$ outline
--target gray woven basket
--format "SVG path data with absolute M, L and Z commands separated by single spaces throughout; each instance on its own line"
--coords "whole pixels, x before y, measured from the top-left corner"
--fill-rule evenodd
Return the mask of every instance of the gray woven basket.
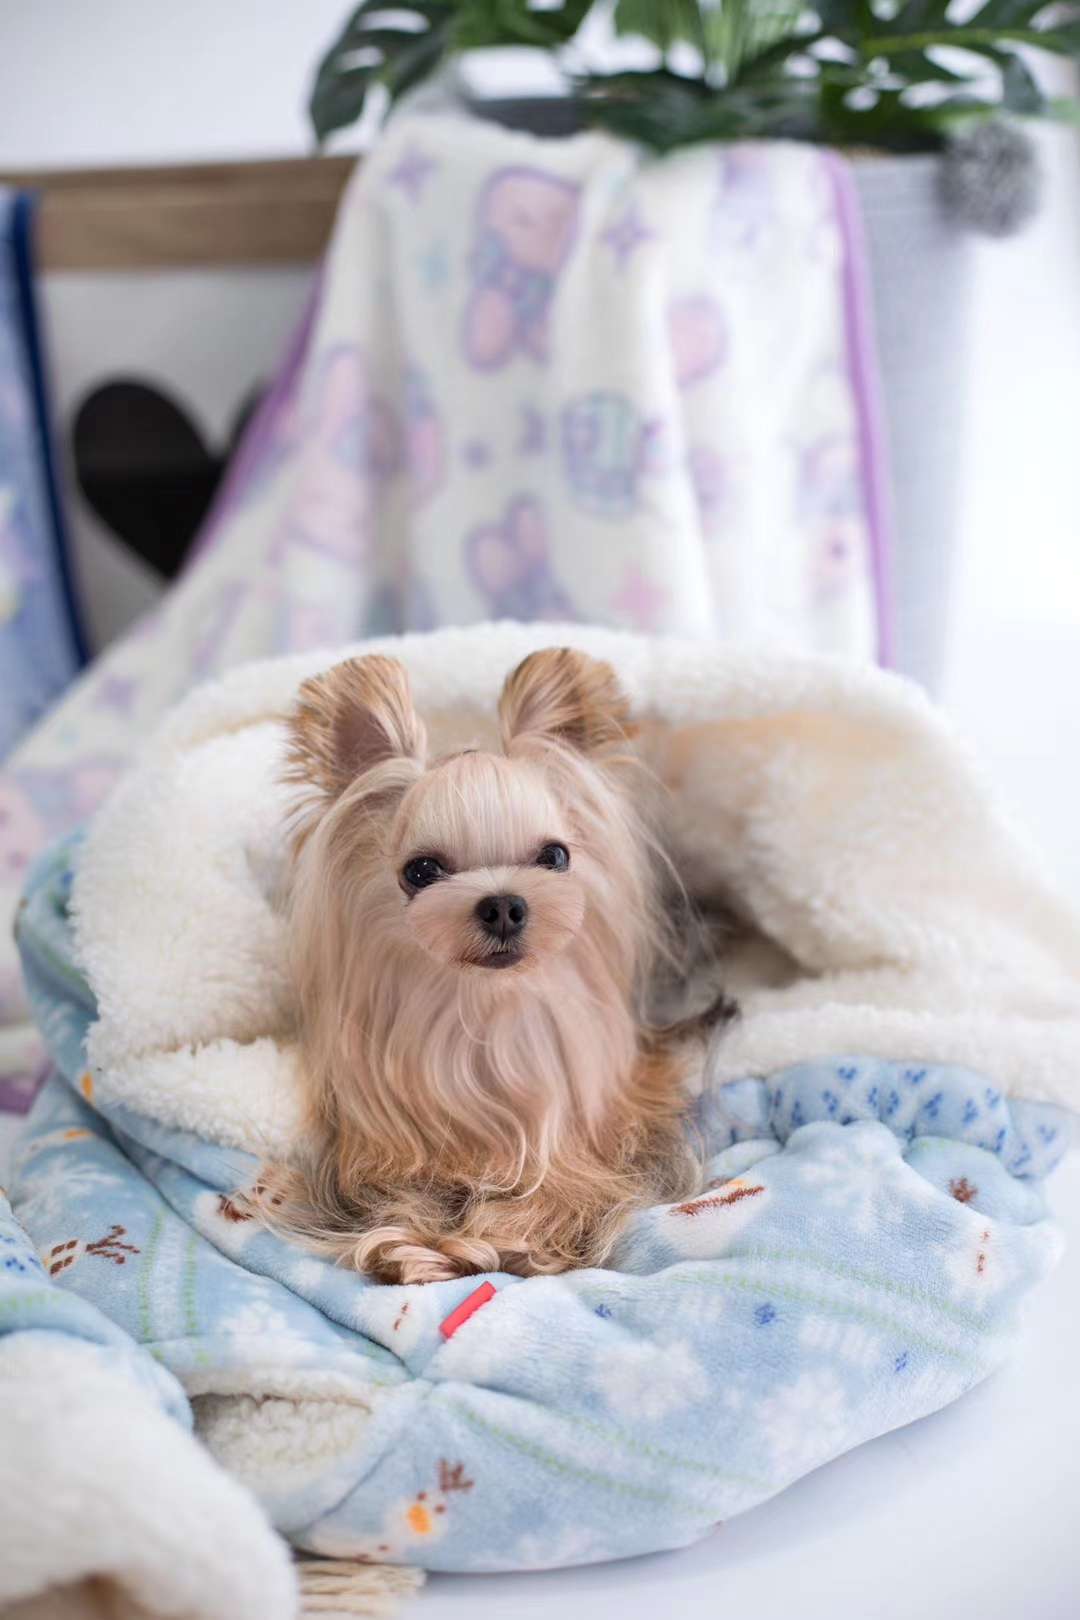
M 958 488 L 957 442 L 968 373 L 967 326 L 973 271 L 973 237 L 945 213 L 938 189 L 939 159 L 921 156 L 859 158 L 853 166 L 861 207 L 869 265 L 891 477 L 893 528 L 892 558 L 893 664 L 934 691 L 940 684 L 946 649 Z

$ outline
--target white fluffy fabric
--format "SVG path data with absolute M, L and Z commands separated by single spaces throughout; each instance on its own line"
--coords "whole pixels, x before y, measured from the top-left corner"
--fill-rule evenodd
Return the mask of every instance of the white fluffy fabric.
M 723 972 L 742 1003 L 742 1019 L 719 1040 L 710 1061 L 715 1080 L 767 1073 L 798 1060 L 843 1053 L 971 1065 L 1013 1094 L 1076 1105 L 1080 1096 L 1080 927 L 1007 824 L 945 722 L 914 687 L 895 677 L 830 661 L 765 657 L 579 627 L 505 624 L 367 644 L 402 657 L 437 746 L 486 738 L 503 677 L 529 650 L 571 643 L 613 663 L 643 721 L 641 746 L 665 787 L 661 805 L 671 849 L 693 894 L 725 901 L 756 929 L 759 943 L 733 953 Z M 87 1053 L 102 1095 L 217 1142 L 263 1154 L 288 1153 L 299 1118 L 279 906 L 286 792 L 277 783 L 284 717 L 300 681 L 353 650 L 249 665 L 198 691 L 175 712 L 92 826 L 75 886 L 78 949 L 100 1006 Z
M 0 1484 L 4 1520 L 0 1543 L 0 1611 L 45 1620 L 45 1616 L 107 1616 L 111 1620 L 292 1620 L 298 1613 L 298 1585 L 288 1551 L 249 1492 L 217 1466 L 203 1448 L 134 1383 L 106 1367 L 101 1350 L 73 1338 L 25 1331 L 0 1340 L 0 1408 L 4 1413 Z

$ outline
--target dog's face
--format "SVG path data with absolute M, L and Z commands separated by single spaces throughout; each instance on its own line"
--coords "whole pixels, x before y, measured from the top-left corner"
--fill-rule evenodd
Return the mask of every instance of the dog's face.
M 520 974 L 536 968 L 566 947 L 582 927 L 590 887 L 596 888 L 598 874 L 574 814 L 541 764 L 470 751 L 436 763 L 404 796 L 394 823 L 386 857 L 404 897 L 403 926 L 422 949 L 447 966 L 474 971 L 512 970 Z
M 635 958 L 643 914 L 645 853 L 631 808 L 611 769 L 612 756 L 627 735 L 628 707 L 609 667 L 567 648 L 532 654 L 507 679 L 499 705 L 504 753 L 468 751 L 427 762 L 423 729 L 415 713 L 403 666 L 376 655 L 343 664 L 304 686 L 291 726 L 291 777 L 317 791 L 300 834 L 300 848 L 309 849 L 328 905 L 355 918 L 358 951 L 381 960 L 392 954 L 404 970 L 422 973 L 424 960 L 500 993 L 575 948 L 586 977 L 626 980 Z

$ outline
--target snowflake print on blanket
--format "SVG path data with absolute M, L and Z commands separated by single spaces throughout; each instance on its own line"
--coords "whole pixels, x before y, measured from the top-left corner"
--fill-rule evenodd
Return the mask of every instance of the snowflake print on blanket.
M 826 1367 L 803 1372 L 793 1382 L 781 1386 L 757 1405 L 752 1419 L 770 1452 L 773 1466 L 784 1478 L 794 1478 L 843 1450 L 848 1443 L 849 1417 L 845 1390 L 836 1374 Z
M 250 1356 L 252 1343 L 265 1348 L 267 1359 L 273 1363 L 309 1361 L 318 1355 L 318 1346 L 311 1338 L 304 1335 L 286 1310 L 267 1299 L 249 1296 L 245 1303 L 231 1314 L 221 1318 L 216 1329 L 241 1358 Z
M 85 1159 L 72 1162 L 74 1155 L 69 1154 L 38 1167 L 31 1159 L 29 1168 L 24 1167 L 20 1184 L 20 1208 L 25 1219 L 32 1222 L 36 1229 L 55 1230 L 62 1221 L 69 1231 L 72 1207 L 85 1200 L 98 1207 L 103 1196 L 116 1193 L 122 1189 L 122 1176 Z M 67 1146 L 91 1139 L 91 1132 L 76 1131 L 75 1135 L 67 1135 Z
M 881 1335 L 857 1322 L 815 1315 L 804 1318 L 799 1329 L 799 1343 L 808 1349 L 819 1351 L 865 1370 L 884 1363 L 885 1343 Z
M 702 1367 L 687 1343 L 677 1342 L 661 1344 L 630 1340 L 619 1344 L 606 1346 L 597 1354 L 593 1374 L 594 1384 L 613 1413 L 623 1418 L 654 1422 L 706 1396 L 708 1384 Z
M 800 1172 L 803 1184 L 824 1205 L 843 1210 L 853 1229 L 864 1234 L 874 1229 L 877 1223 L 901 1220 L 904 1204 L 892 1195 L 897 1178 L 904 1179 L 906 1189 L 931 1194 L 928 1185 L 910 1176 L 899 1153 L 897 1141 L 888 1129 L 874 1124 L 852 1125 L 836 1135 L 832 1127 L 820 1123 L 806 1127 L 805 1136 L 813 1141 L 816 1149 L 812 1157 L 808 1154 Z M 830 1133 L 825 1139 L 819 1137 L 822 1131 Z

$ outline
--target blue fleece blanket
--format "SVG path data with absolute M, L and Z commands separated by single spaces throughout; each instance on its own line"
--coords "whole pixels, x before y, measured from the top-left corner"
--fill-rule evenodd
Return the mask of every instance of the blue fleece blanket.
M 684 1544 L 855 1445 L 943 1406 L 985 1377 L 1007 1354 L 1021 1301 L 1060 1249 L 1041 1183 L 1067 1144 L 1064 1116 L 1045 1105 L 1012 1103 L 976 1072 L 843 1056 L 733 1083 L 701 1099 L 696 1123 L 708 1145 L 707 1185 L 695 1200 L 646 1212 L 628 1227 L 609 1268 L 529 1281 L 503 1275 L 410 1288 L 381 1288 L 292 1249 L 241 1216 L 228 1194 L 256 1173 L 254 1160 L 155 1125 L 124 1108 L 96 1108 L 82 1042 L 95 1007 L 72 956 L 66 906 L 76 846 L 64 845 L 37 869 L 17 925 L 32 1001 L 57 1063 L 20 1144 L 11 1210 L 0 1203 L 0 1332 L 49 1327 L 109 1344 L 176 1409 L 181 1385 L 212 1429 L 236 1397 L 289 1396 L 293 1424 L 247 1472 L 276 1524 L 300 1547 L 450 1570 L 494 1570 L 594 1561 Z M 269 1423 L 271 1402 L 239 1408 L 242 1428 Z M 298 1439 L 296 1411 L 312 1414 Z
M 30 228 L 33 204 L 27 196 L 0 190 L 0 759 L 73 678 L 85 656 L 72 593 L 57 482 L 54 475 L 43 362 L 31 283 Z

